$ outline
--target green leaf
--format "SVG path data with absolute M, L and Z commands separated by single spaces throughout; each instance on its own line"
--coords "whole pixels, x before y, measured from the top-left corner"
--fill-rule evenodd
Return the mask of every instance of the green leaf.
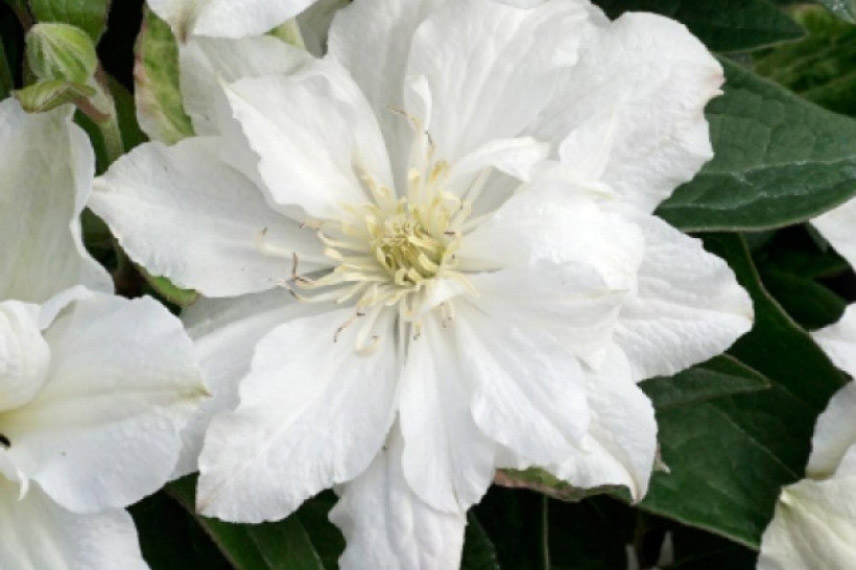
M 757 553 L 743 546 L 697 530 L 684 527 L 678 527 L 672 530 L 675 561 L 673 565 L 667 566 L 668 570 L 756 570 L 757 560 Z
M 809 31 L 807 39 L 757 54 L 754 60 L 754 67 L 760 74 L 782 85 L 821 106 L 840 113 L 856 116 L 856 26 L 841 20 L 820 7 L 814 6 L 803 6 L 793 12 Z
M 468 525 L 467 525 L 461 565 L 461 570 L 500 570 L 495 546 L 481 524 L 471 511 L 468 515 Z
M 816 329 L 830 324 L 837 321 L 842 316 L 847 304 L 844 299 L 826 287 L 803 275 L 772 270 L 767 270 L 762 273 L 764 281 L 771 294 L 796 321 L 810 329 Z
M 106 28 L 108 14 L 110 7 L 110 0 L 30 0 L 30 9 L 38 22 L 60 22 L 70 24 L 79 27 L 88 33 L 94 43 L 97 44 Z
M 135 522 L 143 555 L 151 570 L 234 570 L 205 532 L 190 514 L 164 492 L 159 492 L 132 506 L 129 510 Z
M 770 388 L 772 385 L 771 381 L 758 372 L 730 356 L 722 355 L 702 364 L 698 365 L 669 378 L 656 378 L 647 380 L 640 385 L 659 411 L 672 407 L 682 406 L 730 395 L 753 392 Z
M 542 532 L 543 497 L 531 492 L 510 490 L 499 487 L 492 487 L 484 498 L 471 512 L 479 521 L 484 529 L 491 538 L 494 545 L 499 565 L 502 570 L 542 570 L 544 538 Z
M 68 103 L 78 103 L 87 99 L 95 94 L 95 90 L 87 85 L 67 82 L 62 80 L 46 80 L 17 91 L 14 94 L 26 111 L 31 113 L 46 112 Z
M 179 81 L 178 47 L 174 35 L 167 24 L 146 7 L 142 26 L 135 49 L 137 62 L 135 68 L 135 94 L 139 124 L 152 139 L 171 144 L 194 134 L 192 124 L 183 107 Z
M 824 110 L 726 60 L 722 60 L 727 75 L 726 94 L 710 103 L 708 111 L 715 157 L 693 181 L 678 188 L 670 199 L 661 204 L 657 214 L 684 231 L 755 231 L 795 224 L 816 216 L 846 201 L 856 193 L 856 121 Z
M 831 395 L 843 385 L 845 379 L 805 331 L 788 316 L 763 287 L 745 244 L 738 236 L 714 235 L 707 238 L 706 246 L 729 262 L 742 286 L 752 295 L 756 313 L 756 327 L 734 345 L 730 354 L 773 381 L 770 389 L 661 409 L 657 412 L 662 457 L 671 472 L 653 474 L 650 491 L 640 507 L 655 513 L 720 535 L 757 550 L 762 533 L 769 521 L 781 486 L 802 478 L 816 417 L 825 407 Z
M 233 524 L 196 515 L 198 521 L 236 570 L 325 570 L 325 567 L 298 515 L 294 515 L 280 522 L 251 525 Z M 196 478 L 191 476 L 184 478 L 169 485 L 167 490 L 191 513 L 195 513 L 195 494 Z
M 832 12 L 840 17 L 852 22 L 856 20 L 856 1 L 852 0 L 818 0 L 820 4 L 824 5 L 826 7 Z
M 712 50 L 728 52 L 754 49 L 800 38 L 804 35 L 803 29 L 782 11 L 766 0 L 595 0 L 613 18 L 626 11 L 638 11 L 653 12 L 667 16 L 682 22 Z

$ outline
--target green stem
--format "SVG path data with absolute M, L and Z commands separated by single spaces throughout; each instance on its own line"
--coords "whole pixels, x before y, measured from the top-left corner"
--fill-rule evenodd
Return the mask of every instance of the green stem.
M 114 110 L 104 122 L 97 123 L 103 138 L 105 146 L 105 151 L 110 165 L 124 154 L 125 150 L 118 122 L 117 115 Z
M 541 498 L 541 519 L 540 523 L 541 545 L 540 551 L 541 555 L 541 570 L 551 570 L 551 565 L 549 545 L 549 497 L 544 494 Z
M 19 21 L 25 33 L 33 26 L 34 22 L 25 2 L 22 0 L 14 0 L 5 2 L 12 10 Z
M 14 82 L 12 74 L 2 41 L 0 41 L 0 99 L 7 98 L 14 88 Z
M 118 114 L 115 103 L 109 88 L 109 79 L 99 63 L 95 76 L 95 81 L 98 91 L 96 95 L 97 101 L 96 106 L 106 111 L 101 118 L 92 117 L 101 132 L 109 165 L 115 161 L 124 154 L 125 150 L 118 119 Z

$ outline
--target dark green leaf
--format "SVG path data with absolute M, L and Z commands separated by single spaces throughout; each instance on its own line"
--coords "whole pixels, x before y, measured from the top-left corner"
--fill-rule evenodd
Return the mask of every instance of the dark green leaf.
M 752 548 L 757 548 L 763 531 L 770 519 L 780 487 L 802 477 L 816 417 L 825 407 L 831 395 L 843 385 L 844 378 L 804 330 L 795 323 L 768 294 L 761 283 L 744 242 L 736 236 L 709 235 L 705 245 L 730 262 L 741 284 L 752 296 L 756 312 L 756 324 L 752 331 L 737 342 L 731 351 L 732 355 L 761 373 L 773 382 L 771 389 L 658 410 L 662 457 L 671 472 L 654 474 L 649 494 L 641 504 L 644 509 L 723 536 Z
M 464 546 L 462 557 L 461 570 L 500 570 L 495 547 L 490 538 L 478 520 L 473 513 L 469 513 Z
M 689 369 L 669 378 L 656 378 L 645 381 L 641 385 L 646 394 L 650 397 L 657 409 L 661 410 L 672 407 L 691 404 L 730 395 L 753 392 L 770 388 L 773 384 L 761 374 L 730 356 L 723 355 Z
M 250 525 L 234 524 L 197 516 L 199 522 L 236 570 L 326 570 L 297 514 L 279 522 Z M 190 512 L 195 512 L 195 477 L 187 477 L 168 486 L 169 492 Z
M 710 103 L 708 113 L 716 156 L 693 181 L 678 188 L 672 197 L 662 204 L 658 213 L 669 222 L 686 231 L 753 231 L 785 226 L 804 221 L 844 202 L 856 194 L 856 121 L 824 110 L 724 59 L 727 78 L 726 94 Z
M 106 28 L 107 18 L 110 7 L 110 0 L 30 0 L 30 6 L 33 14 L 38 22 L 60 22 L 70 24 L 85 30 L 96 45 Z
M 683 527 L 679 527 L 673 531 L 674 556 L 675 560 L 673 565 L 666 567 L 670 570 L 756 570 L 757 553 L 743 546 L 697 530 Z
M 613 18 L 626 11 L 640 11 L 653 12 L 668 16 L 682 22 L 713 51 L 737 51 L 753 49 L 799 38 L 804 35 L 803 29 L 782 11 L 766 0 L 595 0 Z
M 856 117 L 856 26 L 841 20 L 818 6 L 804 6 L 795 11 L 796 17 L 805 25 L 810 35 L 804 40 L 772 49 L 756 56 L 754 60 L 755 69 L 761 74 L 825 108 Z
M 129 509 L 135 521 L 143 555 L 152 570 L 234 570 L 204 531 L 188 513 L 163 491 L 143 500 Z
M 153 139 L 171 144 L 194 134 L 192 124 L 183 107 L 179 81 L 178 47 L 174 36 L 168 25 L 146 8 L 142 28 L 136 44 L 135 91 L 138 119 L 143 130 Z
M 474 509 L 473 513 L 491 538 L 496 550 L 497 559 L 502 570 L 541 570 L 543 543 L 541 520 L 543 497 L 535 493 L 524 491 L 515 491 L 492 486 L 488 493 Z
M 763 271 L 763 279 L 769 291 L 792 317 L 803 326 L 813 330 L 834 323 L 842 316 L 847 304 L 841 297 L 826 287 L 803 275 L 772 270 Z
M 604 497 L 590 499 L 577 503 L 569 503 L 554 501 L 549 502 L 549 539 L 551 563 L 552 570 L 623 570 L 628 567 L 626 550 L 626 546 L 633 541 L 634 512 L 627 506 L 617 501 Z

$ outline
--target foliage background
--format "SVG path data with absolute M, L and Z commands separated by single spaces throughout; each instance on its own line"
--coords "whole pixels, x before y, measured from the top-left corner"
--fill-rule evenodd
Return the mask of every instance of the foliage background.
M 757 326 L 725 355 L 676 376 L 647 381 L 642 385 L 657 407 L 663 463 L 644 502 L 631 507 L 620 489 L 577 490 L 568 488 L 540 472 L 502 473 L 484 501 L 470 513 L 463 564 L 465 570 L 623 570 L 628 565 L 628 545 L 645 569 L 656 564 L 667 532 L 674 546 L 674 561 L 664 568 L 687 570 L 754 569 L 759 544 L 781 486 L 802 478 L 815 418 L 845 380 L 805 332 L 837 321 L 848 302 L 856 301 L 856 274 L 805 221 L 856 195 L 856 96 L 856 4 L 851 0 L 820 0 L 815 4 L 776 0 L 598 0 L 598 4 L 613 18 L 628 10 L 654 11 L 682 21 L 720 57 L 728 77 L 726 93 L 707 108 L 717 156 L 695 180 L 677 191 L 657 212 L 672 224 L 703 239 L 707 248 L 727 260 L 755 301 Z M 190 128 L 181 112 L 174 67 L 175 49 L 169 30 L 149 14 L 143 29 L 143 0 L 124 0 L 111 7 L 106 0 L 0 0 L 0 98 L 34 81 L 24 62 L 25 29 L 35 21 L 65 21 L 82 27 L 98 42 L 98 54 L 110 81 L 126 150 L 145 140 L 134 113 L 135 45 L 137 79 L 146 85 L 145 101 L 159 111 L 177 139 Z M 192 512 L 194 480 L 188 477 L 132 507 L 145 555 L 153 570 L 331 570 L 344 546 L 341 535 L 325 518 L 336 497 L 329 491 L 306 503 L 293 517 L 275 524 L 244 526 L 203 519 Z M 143 274 L 115 253 L 108 231 L 88 212 L 84 219 L 87 246 L 114 274 L 120 294 L 154 294 L 176 310 L 194 296 Z M 76 118 L 91 134 L 102 172 L 109 162 L 100 130 L 80 112 Z

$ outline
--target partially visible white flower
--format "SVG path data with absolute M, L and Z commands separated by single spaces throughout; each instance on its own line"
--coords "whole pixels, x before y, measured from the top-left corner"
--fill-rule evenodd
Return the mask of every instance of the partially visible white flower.
M 856 535 L 856 408 L 856 384 L 850 383 L 833 396 L 826 410 L 818 418 L 812 443 L 812 451 L 806 470 L 806 478 L 783 489 L 776 507 L 774 518 L 764 533 L 758 570 L 850 570 L 856 567 L 856 544 L 849 538 Z M 836 366 L 856 378 L 856 305 L 850 305 L 837 323 L 812 333 L 813 338 L 824 350 Z M 829 243 L 852 265 L 856 268 L 856 199 L 846 203 L 811 221 Z
M 637 499 L 645 493 L 657 446 L 653 408 L 635 382 L 674 372 L 722 352 L 752 325 L 752 304 L 725 263 L 650 213 L 677 185 L 690 179 L 712 155 L 703 108 L 720 88 L 723 72 L 712 56 L 679 23 L 639 13 L 611 22 L 586 0 L 554 0 L 523 10 L 487 0 L 358 0 L 338 12 L 330 29 L 329 55 L 322 61 L 267 37 L 230 41 L 197 38 L 182 49 L 182 92 L 198 136 L 169 147 L 155 143 L 139 146 L 97 181 L 91 202 L 135 261 L 207 296 L 184 314 L 217 399 L 206 413 L 222 412 L 209 427 L 200 463 L 199 508 L 206 514 L 246 522 L 283 518 L 318 491 L 335 485 L 341 501 L 330 515 L 349 540 L 341 566 L 348 569 L 454 569 L 458 563 L 466 509 L 481 498 L 498 467 L 541 466 L 576 486 L 626 485 Z
M 161 488 L 173 471 L 182 443 L 180 433 L 206 393 L 199 370 L 192 360 L 190 342 L 177 319 L 152 299 L 128 300 L 74 285 L 78 283 L 109 290 L 109 277 L 82 249 L 78 216 L 88 196 L 95 161 L 87 137 L 72 123 L 70 108 L 39 115 L 26 115 L 15 100 L 0 101 L 0 268 L 0 434 L 0 569 L 33 570 L 61 568 L 71 570 L 145 570 L 132 519 L 122 508 Z
M 856 531 L 856 458 L 856 422 L 853 417 L 856 410 L 856 384 L 850 383 L 833 397 L 826 411 L 819 417 L 813 441 L 813 448 L 807 469 L 807 478 L 783 489 L 776 506 L 774 518 L 763 535 L 757 570 L 851 570 L 856 567 L 856 546 L 852 539 Z
M 184 41 L 195 35 L 234 38 L 264 34 L 287 20 L 296 16 L 312 4 L 315 0 L 147 0 L 149 6 L 158 16 L 169 24 L 177 38 Z

